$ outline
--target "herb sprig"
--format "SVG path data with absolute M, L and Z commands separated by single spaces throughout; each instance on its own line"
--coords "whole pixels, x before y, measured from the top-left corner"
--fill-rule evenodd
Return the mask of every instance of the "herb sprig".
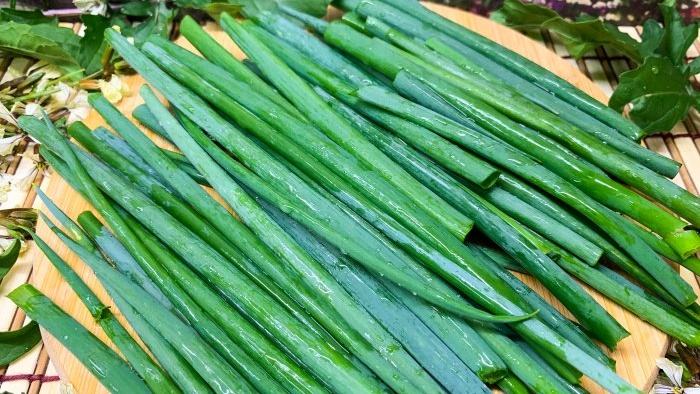
M 609 100 L 609 107 L 621 112 L 627 104 L 631 106 L 629 117 L 649 135 L 670 130 L 674 125 L 686 117 L 691 107 L 700 108 L 700 94 L 691 83 L 690 78 L 700 72 L 700 58 L 686 63 L 685 56 L 689 48 L 698 36 L 698 21 L 685 26 L 676 8 L 676 0 L 666 0 L 659 5 L 663 18 L 663 24 L 651 19 L 644 23 L 640 42 L 620 30 L 615 25 L 587 16 L 572 21 L 563 18 L 550 9 L 532 4 L 525 4 L 518 0 L 506 0 L 503 7 L 492 15 L 492 19 L 509 26 L 521 29 L 544 28 L 556 33 L 573 57 L 577 58 L 603 44 L 619 51 L 639 66 L 621 74 L 618 86 Z

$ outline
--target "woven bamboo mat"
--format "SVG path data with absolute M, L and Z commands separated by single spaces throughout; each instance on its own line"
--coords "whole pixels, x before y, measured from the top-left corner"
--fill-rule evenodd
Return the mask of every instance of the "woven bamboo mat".
M 673 181 L 697 195 L 700 184 L 700 115 L 693 113 L 689 118 L 679 124 L 669 133 L 647 138 L 644 142 L 648 147 L 683 164 L 681 172 Z M 0 392 L 38 394 L 64 393 L 73 391 L 62 384 L 42 344 L 39 344 L 36 348 L 16 362 L 5 368 L 0 368 Z M 583 59 L 577 60 L 573 59 L 562 45 L 546 31 L 533 31 L 525 33 L 541 42 L 551 50 L 577 67 L 609 95 L 618 82 L 618 75 L 629 69 L 629 64 L 619 53 L 611 52 L 601 49 L 586 55 Z M 29 281 L 33 275 L 32 262 L 39 250 L 30 242 L 26 251 L 0 287 L 0 331 L 17 329 L 27 322 L 24 313 L 16 308 L 13 303 L 4 297 L 8 292 L 21 284 Z M 0 164 L 0 176 L 4 177 L 28 171 L 34 164 L 30 157 L 17 155 L 13 160 Z M 11 193 L 7 202 L 0 204 L 0 209 L 19 207 L 30 207 L 35 204 L 36 194 L 31 189 Z M 32 182 L 45 189 L 51 180 L 51 173 L 35 171 Z M 700 56 L 700 39 L 694 43 L 688 54 L 689 59 Z M 18 152 L 34 152 L 35 146 L 32 142 L 23 142 Z M 634 28 L 630 27 L 623 30 L 638 38 L 640 32 Z M 5 77 L 0 70 L 0 83 L 5 82 Z M 700 86 L 699 81 L 695 80 L 696 86 Z

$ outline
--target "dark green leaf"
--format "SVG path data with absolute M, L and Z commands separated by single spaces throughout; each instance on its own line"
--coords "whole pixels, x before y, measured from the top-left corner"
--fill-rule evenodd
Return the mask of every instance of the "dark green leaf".
M 79 37 L 74 34 L 72 30 L 59 27 L 53 24 L 46 24 L 28 25 L 11 21 L 0 25 L 0 50 L 46 61 L 57 66 L 65 73 L 77 72 L 81 68 L 77 60 L 77 55 L 79 51 Z
M 133 1 L 125 4 L 120 8 L 120 12 L 125 15 L 132 16 L 143 17 L 148 16 L 152 16 L 155 12 L 154 10 L 157 5 L 148 1 Z
M 7 332 L 0 332 L 0 367 L 11 363 L 25 354 L 40 342 L 41 338 L 39 327 L 35 322 L 31 321 L 31 322 L 19 330 Z
M 160 1 L 155 4 L 151 11 L 152 15 L 141 23 L 127 29 L 122 30 L 122 33 L 126 36 L 134 36 L 135 46 L 140 47 L 151 34 L 159 35 L 164 37 L 168 36 L 171 23 L 176 15 L 177 11 L 174 9 L 169 9 L 165 2 Z
M 21 242 L 16 238 L 9 246 L 0 256 L 0 284 L 4 278 L 17 260 L 19 255 L 21 246 Z
M 664 34 L 662 50 L 664 51 L 663 55 L 669 57 L 675 65 L 679 66 L 683 64 L 684 59 L 689 48 L 698 36 L 698 21 L 685 26 L 681 17 L 676 9 L 676 4 L 675 0 L 666 0 L 659 5 L 664 20 L 665 34 Z
M 540 28 L 541 25 L 550 19 L 558 17 L 557 13 L 548 8 L 533 4 L 527 4 L 517 0 L 505 0 L 502 7 L 491 14 L 491 19 L 505 25 L 517 28 L 523 29 Z
M 207 0 L 175 0 L 175 3 L 178 7 L 185 8 L 204 9 L 210 5 L 219 4 L 230 4 L 227 2 L 223 2 Z
M 110 18 L 97 15 L 86 15 L 81 15 L 81 20 L 85 27 L 84 35 L 80 40 L 80 48 L 79 63 L 85 69 L 85 73 L 89 75 L 97 71 L 101 68 L 101 59 L 107 45 L 104 40 L 104 33 L 105 29 L 109 28 L 114 24 Z
M 630 112 L 630 118 L 648 134 L 670 130 L 676 123 L 686 117 L 689 109 L 695 99 L 690 86 L 688 75 L 684 73 L 667 58 L 657 57 L 648 57 L 641 66 L 636 69 L 620 74 L 620 83 L 610 99 L 609 106 L 620 112 L 626 104 L 631 104 L 633 108 Z
M 38 24 L 52 24 L 57 25 L 59 20 L 55 17 L 46 17 L 40 10 L 26 11 L 7 8 L 0 9 L 0 22 L 6 22 L 13 21 L 17 23 L 27 24 L 31 25 Z
M 636 62 L 641 62 L 642 58 L 637 49 L 638 43 L 628 35 L 622 32 L 615 26 L 595 18 L 582 18 L 576 21 L 569 21 L 562 18 L 553 11 L 547 8 L 532 4 L 525 4 L 518 0 L 506 0 L 503 7 L 492 15 L 492 19 L 515 28 L 545 28 L 556 33 L 573 56 L 577 58 L 601 45 L 607 45 L 618 50 Z
M 688 62 L 687 71 L 688 76 L 692 76 L 700 73 L 700 57 L 698 57 L 689 63 Z
M 640 43 L 638 48 L 641 56 L 645 58 L 656 54 L 657 49 L 661 46 L 664 39 L 665 29 L 657 21 L 650 19 L 644 23 L 641 36 L 642 42 Z
M 615 26 L 610 24 L 604 23 L 598 19 L 573 22 L 567 21 L 560 17 L 556 17 L 549 20 L 542 24 L 542 27 L 550 30 L 558 34 L 564 44 L 573 56 L 577 58 L 581 57 L 586 53 L 602 45 L 607 45 L 616 49 L 623 53 L 631 59 L 637 62 L 641 62 L 641 57 L 637 49 L 638 43 L 628 35 L 622 32 Z
M 216 2 L 202 8 L 211 18 L 218 22 L 221 14 L 223 13 L 227 13 L 232 15 L 236 15 L 240 12 L 242 7 L 239 5 L 235 5 L 227 3 L 222 3 Z
M 687 94 L 682 92 L 661 92 L 651 95 L 643 96 L 634 102 L 634 106 L 629 114 L 631 119 L 644 130 L 646 134 L 650 135 L 656 133 L 669 131 L 676 124 L 687 116 L 689 109 L 694 102 L 693 96 Z

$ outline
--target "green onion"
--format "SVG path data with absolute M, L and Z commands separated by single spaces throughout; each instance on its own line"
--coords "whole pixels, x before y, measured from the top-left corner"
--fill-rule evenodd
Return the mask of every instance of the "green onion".
M 633 140 L 639 140 L 643 135 L 642 130 L 619 114 L 544 68 L 506 48 L 486 38 L 452 22 L 421 6 L 417 1 L 383 0 L 382 2 L 372 1 L 355 2 L 355 6 L 342 7 L 353 10 L 365 16 L 371 13 L 372 8 L 386 14 L 381 20 L 393 23 L 394 27 L 401 29 L 411 29 L 424 40 L 436 36 L 447 41 L 446 43 L 494 74 L 507 83 L 523 79 L 543 90 L 538 95 L 551 94 L 596 118 Z M 386 8 L 383 3 L 392 5 Z
M 74 270 L 41 239 L 32 232 L 30 232 L 37 245 L 47 257 L 52 264 L 61 274 L 88 309 L 95 320 L 100 325 L 107 335 L 114 343 L 130 364 L 144 380 L 153 393 L 170 393 L 180 391 L 170 378 L 133 339 L 112 313 L 86 285 Z M 43 217 L 47 224 L 52 223 Z
M 150 392 L 149 388 L 121 358 L 101 341 L 30 284 L 24 284 L 9 293 L 8 297 L 16 304 L 33 320 L 37 322 L 48 332 L 69 350 L 106 388 L 115 393 L 146 393 Z
M 267 48 L 229 16 L 225 15 L 221 19 L 223 28 L 227 31 L 278 89 L 291 101 L 322 131 L 331 139 L 354 156 L 365 166 L 384 177 L 392 186 L 408 197 L 414 204 L 408 203 L 399 208 L 410 212 L 412 204 L 420 207 L 459 238 L 464 239 L 471 222 L 418 182 L 366 140 L 343 119 L 333 112 L 313 91 L 309 86 L 283 63 Z
M 160 103 L 154 94 L 145 88 L 142 92 L 146 103 L 176 144 L 191 160 L 221 195 L 239 214 L 242 218 L 259 236 L 264 237 L 270 247 L 285 258 L 290 266 L 297 270 L 294 274 L 299 277 L 312 279 L 313 283 L 305 283 L 311 288 L 322 286 L 321 293 L 330 295 L 326 299 L 327 304 L 304 304 L 323 324 L 355 354 L 382 377 L 389 386 L 394 385 L 396 370 L 390 378 L 381 372 L 388 369 L 386 365 L 396 365 L 403 374 L 420 376 L 422 369 L 399 347 L 394 352 L 384 353 L 384 349 L 396 347 L 392 337 L 373 323 L 373 319 L 339 286 L 337 282 L 286 233 L 262 211 L 258 204 L 219 167 L 207 153 L 176 121 Z M 430 389 L 432 382 L 428 379 L 417 379 L 407 376 L 406 380 L 421 390 Z M 369 342 L 381 355 L 365 351 L 365 342 Z M 281 277 L 280 280 L 290 281 L 290 278 Z M 331 311 L 337 311 L 337 315 L 332 314 Z M 356 333 L 362 333 L 363 338 Z
M 59 233 L 58 237 L 72 249 L 95 273 L 106 288 L 109 294 L 113 296 L 120 306 L 128 305 L 149 324 L 163 336 L 170 345 L 177 349 L 179 354 L 193 367 L 216 393 L 251 393 L 256 392 L 238 373 L 231 369 L 221 356 L 199 338 L 193 328 L 185 324 L 175 315 L 168 311 L 164 311 L 160 303 L 125 276 L 109 266 L 107 262 L 68 237 Z
M 514 329 L 554 354 L 580 369 L 594 379 L 598 380 L 603 386 L 614 392 L 637 392 L 633 388 L 585 353 L 553 332 L 547 327 L 534 318 L 513 325 Z M 187 91 L 172 83 L 155 69 L 151 62 L 144 62 L 139 53 L 122 38 L 112 32 L 107 32 L 108 40 L 122 56 L 132 64 L 169 98 L 172 103 L 192 117 L 209 133 L 222 126 L 211 127 L 221 121 L 214 113 L 201 113 L 188 108 L 193 102 Z M 505 309 L 511 312 L 522 310 L 507 299 L 494 291 L 490 291 L 487 298 L 472 291 L 473 295 L 482 302 L 486 303 L 491 310 L 501 310 Z M 476 265 L 469 267 L 465 267 L 464 273 L 469 275 L 460 277 L 466 279 L 475 284 L 474 280 L 487 284 L 474 277 L 467 277 L 477 272 L 482 276 L 488 277 L 492 275 L 489 271 Z M 453 272 L 449 277 L 456 279 Z M 499 300 L 497 304 L 491 297 Z M 440 274 L 447 275 L 443 270 Z M 466 290 L 465 286 L 459 287 Z
M 523 178 L 541 187 L 566 202 L 600 226 L 641 265 L 653 276 L 666 286 L 666 290 L 679 302 L 685 305 L 692 304 L 697 297 L 691 287 L 669 266 L 662 260 L 642 241 L 626 230 L 634 225 L 598 203 L 560 177 L 550 172 L 528 157 L 512 149 L 504 149 L 504 145 L 497 149 L 494 143 L 482 135 L 447 118 L 398 96 L 388 94 L 386 91 L 371 86 L 359 90 L 358 95 L 363 99 L 391 111 L 406 116 L 438 133 L 448 136 L 469 149 L 498 162 Z

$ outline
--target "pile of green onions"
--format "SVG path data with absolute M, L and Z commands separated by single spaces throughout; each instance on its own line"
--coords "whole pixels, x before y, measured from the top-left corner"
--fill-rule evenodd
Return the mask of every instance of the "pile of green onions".
M 105 223 L 88 211 L 73 220 L 39 192 L 57 224 L 44 215 L 45 222 L 95 273 L 150 353 L 143 350 L 67 264 L 38 237 L 37 243 L 64 276 L 124 357 L 119 357 L 29 284 L 9 296 L 69 349 L 113 392 L 320 393 L 326 392 L 489 393 L 494 386 L 508 393 L 580 393 L 583 374 L 614 394 L 639 392 L 614 372 L 614 362 L 598 345 L 612 349 L 629 333 L 580 286 L 580 280 L 668 334 L 692 346 L 700 345 L 700 310 L 695 293 L 668 262 L 699 272 L 700 199 L 670 182 L 680 165 L 636 144 L 642 132 L 624 118 L 539 66 L 409 0 L 337 1 L 346 14 L 330 23 L 283 8 L 278 13 L 262 12 L 242 24 L 223 13 L 220 24 L 250 59 L 238 61 L 189 17 L 182 20 L 181 33 L 203 57 L 156 36 L 138 49 L 115 31 L 107 31 L 107 42 L 151 84 L 140 89 L 145 103 L 132 114 L 143 125 L 178 148 L 179 153 L 158 147 L 146 133 L 100 95 L 89 100 L 113 131 L 77 123 L 68 128 L 77 145 L 57 132 L 49 121 L 23 116 L 19 125 L 40 141 L 43 156 L 92 206 Z M 577 321 L 568 320 L 508 270 L 531 274 L 555 296 Z M 214 188 L 224 203 L 211 197 L 203 186 Z M 168 99 L 171 109 L 163 105 L 152 88 Z

